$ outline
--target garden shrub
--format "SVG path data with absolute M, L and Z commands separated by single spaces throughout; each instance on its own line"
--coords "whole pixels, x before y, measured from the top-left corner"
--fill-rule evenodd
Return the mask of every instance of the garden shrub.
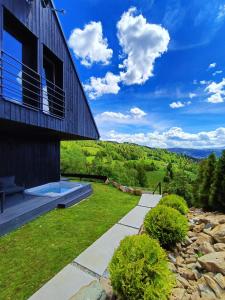
M 174 208 L 180 212 L 180 213 L 184 215 L 187 214 L 188 210 L 189 210 L 186 202 L 183 197 L 173 194 L 166 196 L 161 199 L 159 203 L 160 204 L 170 207 Z
M 159 205 L 149 211 L 145 218 L 144 222 L 144 226 L 148 234 L 152 237 L 158 240 L 162 247 L 167 248 L 167 249 L 173 247 L 177 242 L 181 242 L 185 237 L 187 233 L 188 227 L 188 223 L 187 218 L 175 209 L 164 205 Z
M 170 294 L 174 283 L 174 279 L 172 274 L 168 267 L 167 257 L 165 251 L 160 246 L 158 242 L 145 234 L 141 235 L 129 236 L 122 240 L 119 247 L 115 252 L 109 266 L 110 277 L 113 288 L 119 297 L 119 299 L 134 300 L 140 299 L 149 300 L 166 300 Z

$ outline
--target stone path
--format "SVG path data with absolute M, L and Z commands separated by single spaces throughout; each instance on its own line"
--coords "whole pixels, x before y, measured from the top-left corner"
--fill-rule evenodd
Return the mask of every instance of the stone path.
M 107 276 L 107 268 L 114 251 L 118 246 L 120 242 L 125 236 L 137 234 L 143 222 L 144 218 L 148 211 L 158 203 L 161 197 L 161 195 L 143 194 L 137 206 L 133 209 L 124 217 L 83 252 L 70 264 L 62 270 L 39 290 L 34 295 L 29 298 L 29 300 L 68 300 L 75 294 L 76 294 L 81 287 L 90 283 L 94 280 L 103 276 Z

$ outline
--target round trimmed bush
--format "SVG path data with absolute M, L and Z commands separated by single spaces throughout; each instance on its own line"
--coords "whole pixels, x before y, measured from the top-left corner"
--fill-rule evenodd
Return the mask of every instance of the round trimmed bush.
M 141 235 L 129 236 L 122 240 L 119 247 L 115 252 L 109 266 L 110 277 L 113 288 L 119 297 L 119 299 L 134 300 L 140 299 L 149 300 L 166 300 L 168 296 L 169 296 L 174 285 L 174 278 L 168 267 L 167 257 L 165 251 L 160 246 L 158 242 L 145 234 Z
M 144 222 L 144 226 L 148 234 L 152 237 L 158 240 L 162 247 L 167 248 L 167 249 L 173 247 L 177 242 L 181 242 L 185 237 L 187 233 L 188 229 L 188 223 L 187 218 L 179 213 L 176 209 L 162 205 L 158 205 L 149 211 L 145 218 Z
M 173 194 L 166 196 L 161 199 L 159 203 L 160 204 L 170 207 L 174 208 L 180 212 L 180 213 L 184 215 L 188 213 L 189 210 L 186 202 L 183 197 Z

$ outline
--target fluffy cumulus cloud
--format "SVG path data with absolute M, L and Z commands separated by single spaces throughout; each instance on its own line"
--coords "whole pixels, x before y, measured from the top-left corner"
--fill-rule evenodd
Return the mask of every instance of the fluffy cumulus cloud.
M 209 66 L 209 68 L 215 68 L 217 64 L 214 62 L 215 63 L 211 63 Z
M 205 90 L 209 95 L 208 99 L 206 100 L 210 103 L 220 103 L 224 102 L 225 96 L 225 78 L 223 78 L 221 82 L 217 83 L 213 81 L 209 83 L 205 89 Z
M 86 24 L 83 30 L 78 28 L 74 29 L 71 34 L 68 41 L 69 46 L 73 51 L 76 56 L 81 59 L 81 63 L 86 66 L 90 66 L 94 63 L 101 63 L 105 65 L 109 63 L 111 58 L 113 54 L 113 50 L 108 47 L 107 39 L 103 37 L 103 31 L 101 22 L 91 22 L 88 24 Z
M 120 88 L 118 84 L 120 80 L 120 77 L 110 72 L 107 72 L 105 76 L 105 77 L 100 78 L 96 77 L 91 77 L 89 81 L 85 84 L 84 83 L 84 88 L 85 90 L 88 94 L 90 98 L 91 99 L 95 99 L 105 94 L 116 94 L 119 92 Z
M 144 111 L 137 107 L 132 107 L 127 113 L 115 112 L 107 111 L 100 114 L 96 115 L 95 119 L 98 125 L 105 124 L 113 124 L 117 123 L 122 124 L 133 124 L 131 125 L 138 124 L 142 124 L 147 123 L 147 121 L 144 117 L 148 115 Z
M 169 105 L 172 109 L 176 109 L 181 108 L 187 106 L 191 104 L 191 101 L 184 102 L 178 101 L 176 102 L 169 103 L 171 104 Z
M 115 131 L 110 131 L 104 138 L 111 141 L 135 143 L 152 147 L 161 147 L 165 148 L 178 147 L 202 148 L 217 147 L 225 146 L 225 128 L 219 128 L 213 131 L 193 133 L 184 132 L 181 128 L 177 127 L 173 127 L 168 130 L 161 132 L 156 131 L 147 133 L 137 133 L 133 134 L 123 133 L 119 133 Z
M 122 48 L 123 54 L 125 58 L 120 66 L 119 66 L 122 70 L 120 74 L 122 82 L 127 85 L 138 84 L 144 84 L 153 74 L 155 60 L 167 51 L 170 38 L 168 31 L 160 25 L 148 23 L 142 14 L 137 15 L 136 8 L 131 8 L 126 12 L 124 13 L 117 24 L 118 36 L 119 42 Z
M 189 93 L 189 98 L 191 99 L 197 96 L 195 93 Z

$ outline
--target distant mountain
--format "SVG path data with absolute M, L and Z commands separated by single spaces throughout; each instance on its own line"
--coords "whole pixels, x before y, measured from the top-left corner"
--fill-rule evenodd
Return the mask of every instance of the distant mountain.
M 219 157 L 221 154 L 222 150 L 224 150 L 223 148 L 207 149 L 199 149 L 181 148 L 168 148 L 167 150 L 171 152 L 177 153 L 179 154 L 183 154 L 188 156 L 191 157 L 198 159 L 203 159 L 207 157 L 213 152 Z

